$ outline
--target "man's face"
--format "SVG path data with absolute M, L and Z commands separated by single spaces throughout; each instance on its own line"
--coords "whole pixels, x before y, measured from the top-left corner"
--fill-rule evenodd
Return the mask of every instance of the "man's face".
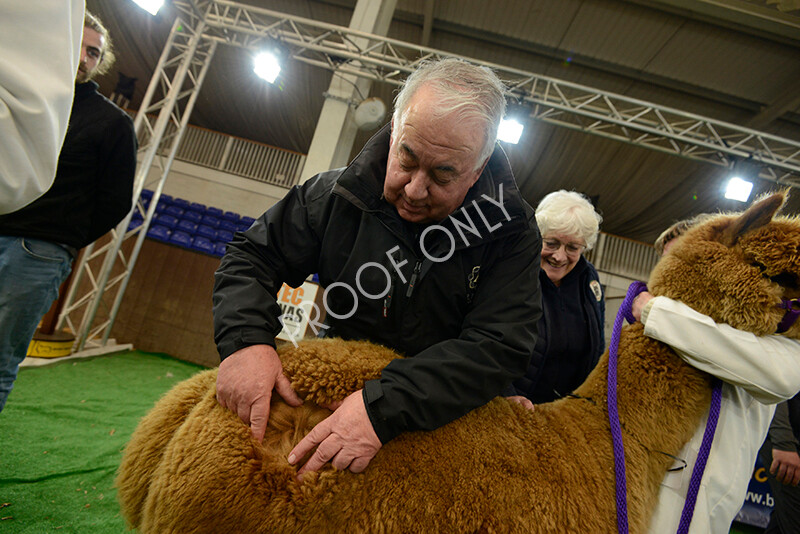
M 483 125 L 479 119 L 464 119 L 457 116 L 434 117 L 432 111 L 436 96 L 430 88 L 423 86 L 413 96 L 404 114 L 405 120 L 399 125 L 393 123 L 392 128 L 399 128 L 393 134 L 390 146 L 383 197 L 395 207 L 402 218 L 413 223 L 429 223 L 443 220 L 460 206 L 468 191 L 480 176 L 486 162 L 479 162 L 478 157 L 483 145 Z
M 96 69 L 100 62 L 105 44 L 105 39 L 101 34 L 89 27 L 84 27 L 83 32 L 83 36 L 80 54 L 80 60 L 76 77 L 76 83 L 82 83 L 91 80 L 94 75 Z

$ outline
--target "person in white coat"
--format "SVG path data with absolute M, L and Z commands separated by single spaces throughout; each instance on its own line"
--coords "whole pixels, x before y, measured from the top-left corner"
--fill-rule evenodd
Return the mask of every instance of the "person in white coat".
M 0 124 L 0 214 L 13 212 L 33 201 L 47 191 L 54 181 L 58 157 L 66 134 L 74 92 L 75 76 L 78 66 L 83 27 L 85 0 L 40 0 L 36 2 L 22 2 L 18 0 L 0 0 Z
M 800 341 L 777 335 L 759 336 L 718 323 L 678 301 L 644 292 L 634 300 L 632 314 L 644 324 L 644 334 L 668 345 L 687 363 L 723 380 L 720 414 L 713 442 L 698 493 L 697 500 L 689 534 L 727 534 L 734 519 L 744 501 L 748 485 L 758 452 L 767 434 L 777 403 L 790 398 L 800 390 Z M 649 532 L 656 534 L 677 532 L 692 472 L 702 441 L 707 421 L 705 417 L 693 436 L 677 457 L 686 462 L 686 468 L 668 472 L 662 482 L 657 506 L 650 523 Z M 665 232 L 656 244 L 656 249 L 667 255 L 672 241 L 692 225 L 687 225 L 675 235 Z

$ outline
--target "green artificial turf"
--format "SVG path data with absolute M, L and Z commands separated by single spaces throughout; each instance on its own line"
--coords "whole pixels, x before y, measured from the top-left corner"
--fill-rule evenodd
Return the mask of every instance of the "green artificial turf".
M 0 533 L 122 533 L 128 530 L 120 514 L 113 482 L 123 449 L 140 419 L 169 388 L 199 371 L 202 367 L 158 354 L 131 351 L 90 359 L 69 360 L 42 367 L 22 368 L 4 410 L 0 414 Z

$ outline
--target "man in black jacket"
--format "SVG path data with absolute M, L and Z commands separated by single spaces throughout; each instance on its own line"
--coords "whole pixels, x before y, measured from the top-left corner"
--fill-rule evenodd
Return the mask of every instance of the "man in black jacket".
M 136 139 L 131 118 L 99 93 L 92 77 L 107 70 L 113 61 L 110 38 L 107 31 L 96 17 L 86 12 L 80 58 L 76 79 L 75 94 L 67 134 L 60 154 L 54 184 L 45 194 L 30 204 L 12 213 L 0 216 L 0 411 L 4 405 L 38 323 L 57 295 L 59 286 L 69 273 L 78 251 L 113 228 L 130 211 L 136 159 Z
M 215 338 L 222 358 L 217 380 L 217 399 L 250 426 L 255 440 L 263 440 L 273 388 L 291 405 L 301 403 L 284 375 L 274 347 L 274 337 L 281 329 L 275 296 L 283 281 L 295 287 L 316 271 L 325 290 L 326 334 L 351 339 L 367 339 L 396 349 L 410 358 L 391 362 L 377 379 L 347 398 L 330 417 L 315 427 L 288 457 L 292 464 L 318 445 L 316 452 L 299 473 L 317 469 L 330 460 L 335 468 L 362 471 L 383 444 L 405 431 L 435 429 L 486 403 L 525 371 L 536 339 L 536 323 L 541 313 L 538 275 L 541 241 L 531 208 L 521 198 L 503 150 L 496 146 L 497 129 L 505 108 L 502 84 L 490 70 L 453 59 L 427 63 L 410 76 L 397 99 L 392 124 L 376 134 L 347 168 L 325 172 L 298 186 L 231 242 L 216 274 L 214 297 Z

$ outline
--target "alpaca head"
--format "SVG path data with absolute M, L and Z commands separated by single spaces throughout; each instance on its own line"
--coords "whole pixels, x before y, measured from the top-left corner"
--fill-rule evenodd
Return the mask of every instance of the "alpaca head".
M 788 195 L 787 190 L 758 199 L 745 212 L 719 214 L 706 219 L 679 238 L 653 271 L 648 286 L 653 294 L 666 296 L 683 302 L 718 322 L 761 335 L 774 334 L 786 311 L 780 307 L 783 299 L 795 299 L 800 297 L 800 217 L 777 216 Z M 800 319 L 783 334 L 800 339 Z

